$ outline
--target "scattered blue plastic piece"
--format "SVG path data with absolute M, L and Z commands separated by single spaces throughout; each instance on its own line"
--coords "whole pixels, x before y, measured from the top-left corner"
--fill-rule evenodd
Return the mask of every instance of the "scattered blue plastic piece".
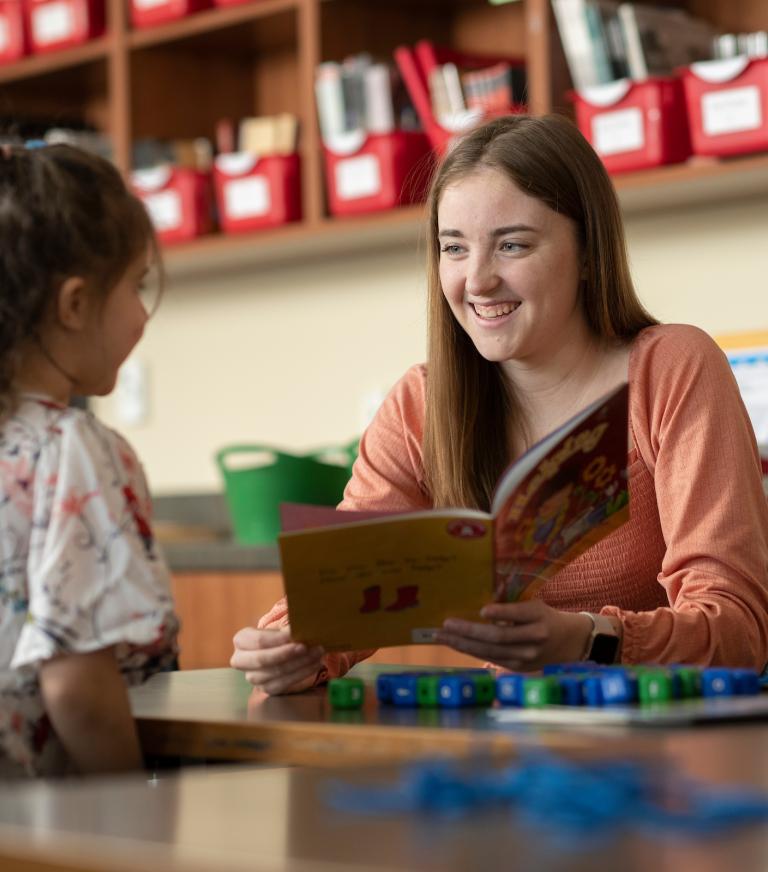
M 392 704 L 399 707 L 416 707 L 418 704 L 417 689 L 417 680 L 420 674 L 414 673 L 405 673 L 392 676 L 390 687 Z
M 733 670 L 725 668 L 704 668 L 701 673 L 702 683 L 701 691 L 703 697 L 728 697 L 734 695 L 735 691 L 735 679 Z
M 604 702 L 603 697 L 602 682 L 600 674 L 587 676 L 583 681 L 583 687 L 584 701 L 587 706 L 594 707 L 602 706 Z
M 529 755 L 513 765 L 500 769 L 469 770 L 459 762 L 427 762 L 404 767 L 396 783 L 356 785 L 335 781 L 326 785 L 326 800 L 335 808 L 345 812 L 370 815 L 419 813 L 454 818 L 499 807 L 513 809 L 522 824 L 571 839 L 562 846 L 571 848 L 575 842 L 619 834 L 622 830 L 638 828 L 651 835 L 669 833 L 700 837 L 718 835 L 735 827 L 768 820 L 768 794 L 747 789 L 706 786 L 665 767 L 664 771 L 642 762 L 614 759 L 588 763 L 563 760 L 543 752 Z
M 392 681 L 395 676 L 392 674 L 385 673 L 377 676 L 376 681 L 376 695 L 379 703 L 388 703 L 392 702 Z
M 438 683 L 438 693 L 439 703 L 441 707 L 456 708 L 474 705 L 476 696 L 475 685 L 471 678 L 465 675 L 457 674 L 448 674 L 441 677 Z
M 736 695 L 756 695 L 760 693 L 760 683 L 758 675 L 754 670 L 748 669 L 734 669 L 733 673 Z
M 581 678 L 577 676 L 564 673 L 556 675 L 561 693 L 561 704 L 571 706 L 582 706 L 584 702 L 583 682 Z
M 638 681 L 636 676 L 626 670 L 615 669 L 601 673 L 599 677 L 602 696 L 604 705 L 628 705 L 638 701 Z
M 506 706 L 523 706 L 523 684 L 525 676 L 519 673 L 506 673 L 498 676 L 496 680 L 496 697 L 500 704 Z

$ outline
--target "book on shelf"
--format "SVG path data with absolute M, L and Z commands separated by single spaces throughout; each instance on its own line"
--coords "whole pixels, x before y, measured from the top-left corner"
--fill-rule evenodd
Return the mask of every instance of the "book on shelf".
M 515 601 L 532 597 L 551 576 L 628 519 L 627 451 L 628 445 L 628 389 L 625 383 L 584 409 L 531 448 L 499 477 L 490 512 L 461 509 L 438 509 L 408 513 L 346 512 L 324 507 L 285 504 L 282 508 L 283 531 L 278 539 L 292 635 L 296 641 L 322 645 L 328 650 L 355 650 L 396 645 L 430 643 L 446 617 L 479 620 L 479 609 L 493 601 Z
M 622 34 L 615 23 L 618 3 L 613 0 L 552 0 L 552 6 L 565 57 L 574 87 L 578 90 L 609 82 L 626 75 L 627 70 L 626 57 Z
M 671 75 L 676 68 L 712 57 L 716 32 L 710 24 L 680 9 L 659 7 L 636 3 L 621 3 L 617 11 L 625 41 L 630 76 L 637 81 L 650 77 Z

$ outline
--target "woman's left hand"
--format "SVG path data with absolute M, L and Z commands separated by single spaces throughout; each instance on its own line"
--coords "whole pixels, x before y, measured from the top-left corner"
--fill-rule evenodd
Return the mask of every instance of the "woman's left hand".
M 447 619 L 438 634 L 436 642 L 512 671 L 533 671 L 551 663 L 579 661 L 583 656 L 592 630 L 592 622 L 587 615 L 556 610 L 539 599 L 514 603 L 495 603 L 484 607 L 479 615 L 491 623 L 479 623 L 458 619 Z

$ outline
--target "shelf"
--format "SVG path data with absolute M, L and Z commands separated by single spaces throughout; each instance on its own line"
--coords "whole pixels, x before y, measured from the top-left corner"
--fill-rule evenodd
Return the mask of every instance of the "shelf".
M 313 259 L 336 256 L 340 254 L 370 250 L 384 244 L 411 245 L 414 249 L 424 238 L 424 205 L 417 205 L 351 218 L 328 218 L 316 223 L 298 222 L 277 229 L 236 235 L 212 234 L 190 242 L 166 247 L 163 253 L 166 268 L 171 279 L 201 275 L 201 273 L 245 270 L 252 266 L 296 262 L 299 257 Z
M 205 34 L 206 38 L 218 31 L 240 24 L 296 11 L 299 5 L 299 0 L 260 0 L 260 2 L 243 3 L 235 6 L 214 8 L 200 12 L 181 20 L 149 28 L 132 30 L 128 32 L 127 43 L 133 49 L 166 44 Z
M 618 175 L 613 178 L 624 213 L 629 214 L 741 199 L 768 195 L 768 153 L 727 159 L 709 158 L 694 158 L 685 163 L 641 172 Z
M 296 261 L 299 245 L 302 258 L 318 258 L 374 249 L 384 243 L 415 247 L 424 244 L 425 220 L 424 206 L 417 205 L 353 218 L 328 218 L 313 224 L 301 222 L 273 230 L 230 236 L 215 234 L 187 243 L 167 248 L 164 253 L 168 273 L 173 278 L 211 272 L 246 270 L 252 265 L 277 264 Z M 709 159 L 614 177 L 614 181 L 625 218 L 641 213 L 768 195 L 768 154 L 725 160 Z
M 111 37 L 104 36 L 76 47 L 46 54 L 32 55 L 12 64 L 0 67 L 0 85 L 74 68 L 98 61 L 105 60 L 109 55 L 112 43 Z

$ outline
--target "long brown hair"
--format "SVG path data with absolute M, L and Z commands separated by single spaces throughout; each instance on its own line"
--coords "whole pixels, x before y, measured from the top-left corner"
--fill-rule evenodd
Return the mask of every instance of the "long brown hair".
M 534 117 L 518 115 L 492 120 L 462 137 L 437 168 L 428 196 L 428 351 L 424 459 L 426 483 L 436 506 L 463 506 L 489 509 L 497 478 L 509 461 L 510 437 L 521 430 L 521 417 L 517 400 L 499 365 L 483 359 L 454 317 L 443 294 L 439 276 L 438 206 L 445 189 L 484 167 L 504 172 L 520 189 L 575 222 L 586 272 L 578 294 L 587 324 L 594 336 L 613 342 L 630 341 L 644 328 L 658 322 L 641 305 L 631 280 L 621 215 L 613 186 L 598 156 L 569 120 L 557 115 Z
M 109 161 L 72 146 L 62 144 L 29 149 L 22 146 L 4 145 L 0 147 L 0 419 L 12 409 L 19 349 L 25 340 L 34 338 L 62 281 L 71 276 L 83 277 L 95 293 L 105 298 L 132 263 L 150 245 L 154 250 L 154 261 L 163 278 L 155 232 L 143 204 L 128 190 L 118 170 Z

